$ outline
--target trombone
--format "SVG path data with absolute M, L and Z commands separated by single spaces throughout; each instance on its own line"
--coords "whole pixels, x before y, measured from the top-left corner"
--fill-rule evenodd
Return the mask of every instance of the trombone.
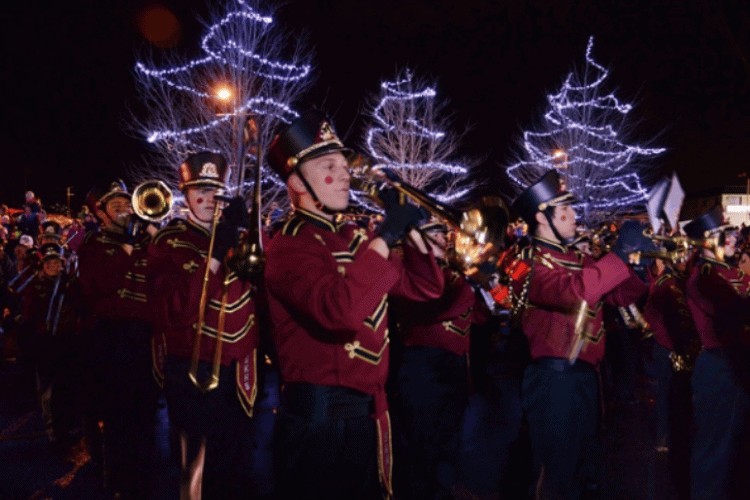
M 636 252 L 630 255 L 631 261 L 636 264 L 639 263 L 641 258 L 657 258 L 670 261 L 674 263 L 678 263 L 686 261 L 691 251 L 695 249 L 707 249 L 713 252 L 719 261 L 724 261 L 724 247 L 722 238 L 718 235 L 709 238 L 699 239 L 690 238 L 682 235 L 666 236 L 655 234 L 649 230 L 644 230 L 644 235 L 656 242 L 671 243 L 675 248 L 670 251 L 663 247 L 655 252 Z
M 455 232 L 454 250 L 450 260 L 465 273 L 476 272 L 476 267 L 496 256 L 502 246 L 503 237 L 509 221 L 508 211 L 501 199 L 494 197 L 484 197 L 480 206 L 461 212 L 434 199 L 419 189 L 400 180 L 397 175 L 388 170 L 372 167 L 363 156 L 359 155 L 352 163 L 354 170 L 352 174 L 352 188 L 363 192 L 376 202 L 380 204 L 380 191 L 387 187 L 394 189 L 441 220 Z

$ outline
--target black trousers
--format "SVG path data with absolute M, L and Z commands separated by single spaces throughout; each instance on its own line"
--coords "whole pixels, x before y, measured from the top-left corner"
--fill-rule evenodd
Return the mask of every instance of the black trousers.
M 400 418 L 405 435 L 406 456 L 401 461 L 406 466 L 410 490 L 405 497 L 427 499 L 452 498 L 451 490 L 457 480 L 463 419 L 468 397 L 468 370 L 466 358 L 446 350 L 433 347 L 406 347 L 399 371 L 398 379 L 401 399 Z
M 528 422 L 535 478 L 539 478 L 543 467 L 542 498 L 562 498 L 568 500 L 578 500 L 586 488 L 599 486 L 603 478 L 603 453 L 598 433 L 600 408 L 598 376 L 593 366 L 580 360 L 571 365 L 567 359 L 551 358 L 541 358 L 533 362 L 525 369 L 520 400 Z
M 184 440 L 187 465 L 193 462 L 205 442 L 205 465 L 203 471 L 202 500 L 228 500 L 253 498 L 253 452 L 254 444 L 251 432 L 251 419 L 242 408 L 236 392 L 236 364 L 221 367 L 218 387 L 206 393 L 195 387 L 188 376 L 190 360 L 167 356 L 165 366 L 165 378 L 164 389 L 171 429 Z M 198 380 L 206 380 L 211 370 L 211 363 L 199 362 Z
M 697 358 L 692 377 L 695 432 L 691 457 L 691 500 L 725 499 L 730 500 L 745 498 L 750 487 L 748 478 L 750 474 L 750 350 L 746 347 L 706 349 Z
M 281 407 L 277 416 L 274 448 L 277 498 L 301 500 L 379 500 L 383 498 L 378 475 L 376 421 L 370 416 L 374 411 L 372 397 L 348 388 L 292 383 L 283 387 Z

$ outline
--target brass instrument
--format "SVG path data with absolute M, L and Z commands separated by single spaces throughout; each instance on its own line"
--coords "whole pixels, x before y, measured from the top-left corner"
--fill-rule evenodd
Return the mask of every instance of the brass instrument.
M 211 234 L 206 262 L 206 268 L 204 274 L 199 305 L 199 315 L 194 334 L 190 369 L 188 374 L 191 381 L 197 388 L 205 392 L 211 391 L 218 386 L 221 355 L 221 338 L 223 325 L 219 323 L 215 340 L 217 345 L 214 358 L 214 363 L 211 376 L 205 383 L 200 383 L 197 378 L 197 374 L 200 357 L 200 350 L 202 331 L 205 321 L 205 315 L 207 303 L 207 297 L 208 285 L 210 277 L 210 267 L 209 263 L 214 249 L 216 229 L 221 209 L 220 201 L 217 199 L 215 203 L 211 228 Z M 223 306 L 225 301 L 222 301 L 222 310 L 219 317 L 220 323 L 223 323 Z M 216 353 L 218 351 L 219 364 L 216 363 Z
M 253 195 L 253 204 L 250 214 L 251 227 L 247 228 L 246 232 L 237 248 L 230 252 L 227 261 L 227 267 L 237 274 L 240 279 L 257 283 L 261 280 L 265 263 L 265 254 L 262 241 L 263 223 L 261 209 L 261 153 L 260 148 L 257 153 L 258 158 Z
M 498 256 L 509 219 L 508 211 L 502 201 L 495 197 L 484 197 L 480 206 L 462 212 L 441 203 L 422 191 L 402 181 L 392 172 L 355 162 L 351 188 L 362 191 L 375 201 L 380 203 L 379 194 L 382 189 L 389 187 L 407 197 L 439 219 L 455 231 L 453 255 L 450 260 L 466 273 L 475 272 L 477 266 Z
M 155 223 L 159 223 L 169 216 L 172 211 L 173 197 L 171 191 L 167 185 L 160 180 L 149 180 L 138 185 L 134 190 L 131 198 L 133 209 L 136 215 L 142 219 Z
M 649 252 L 640 254 L 644 257 L 650 257 L 661 258 L 675 262 L 680 262 L 686 260 L 692 249 L 707 249 L 713 252 L 719 261 L 724 261 L 724 244 L 722 238 L 718 235 L 709 238 L 701 239 L 693 239 L 683 235 L 665 236 L 656 234 L 646 229 L 643 234 L 654 241 L 674 244 L 675 250 L 669 251 Z

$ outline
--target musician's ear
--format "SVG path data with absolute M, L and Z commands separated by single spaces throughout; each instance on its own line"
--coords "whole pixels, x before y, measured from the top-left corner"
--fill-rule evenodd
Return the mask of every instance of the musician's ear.
M 307 190 L 302 180 L 296 172 L 292 172 L 287 180 L 287 185 L 288 189 L 298 197 L 307 192 Z
M 535 213 L 535 219 L 537 223 L 537 227 L 540 226 L 545 226 L 549 225 L 549 223 L 546 216 L 545 216 L 544 212 L 540 211 L 539 211 Z

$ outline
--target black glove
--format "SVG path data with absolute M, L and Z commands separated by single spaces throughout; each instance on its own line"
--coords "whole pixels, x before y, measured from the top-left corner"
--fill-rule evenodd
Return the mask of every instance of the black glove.
M 139 217 L 135 214 L 128 215 L 128 220 L 125 232 L 126 238 L 126 243 L 132 246 L 135 244 L 139 236 L 146 227 L 148 226 L 149 222 Z
M 387 244 L 390 249 L 400 240 L 410 228 L 417 227 L 424 214 L 420 208 L 410 204 L 402 205 L 395 204 L 386 210 L 385 218 L 375 234 L 382 238 Z
M 238 227 L 232 223 L 227 221 L 220 221 L 215 228 L 214 239 L 214 245 L 211 257 L 221 261 L 223 261 L 230 249 L 231 249 L 237 246 L 239 242 Z
M 236 229 L 240 227 L 247 228 L 250 226 L 250 220 L 248 211 L 244 199 L 240 196 L 236 196 L 230 199 L 228 204 L 223 210 L 222 215 L 224 221 L 234 225 Z
M 629 255 L 636 252 L 654 252 L 658 250 L 655 244 L 651 239 L 644 235 L 645 226 L 636 221 L 627 221 L 620 227 L 618 237 L 612 251 L 616 255 L 627 264 L 630 264 Z M 652 259 L 642 257 L 639 263 L 632 266 L 634 270 L 643 280 L 645 278 L 647 269 L 650 266 Z
M 394 188 L 386 187 L 379 190 L 378 197 L 384 205 L 386 212 L 392 208 L 399 205 L 400 200 L 401 196 L 399 192 Z

